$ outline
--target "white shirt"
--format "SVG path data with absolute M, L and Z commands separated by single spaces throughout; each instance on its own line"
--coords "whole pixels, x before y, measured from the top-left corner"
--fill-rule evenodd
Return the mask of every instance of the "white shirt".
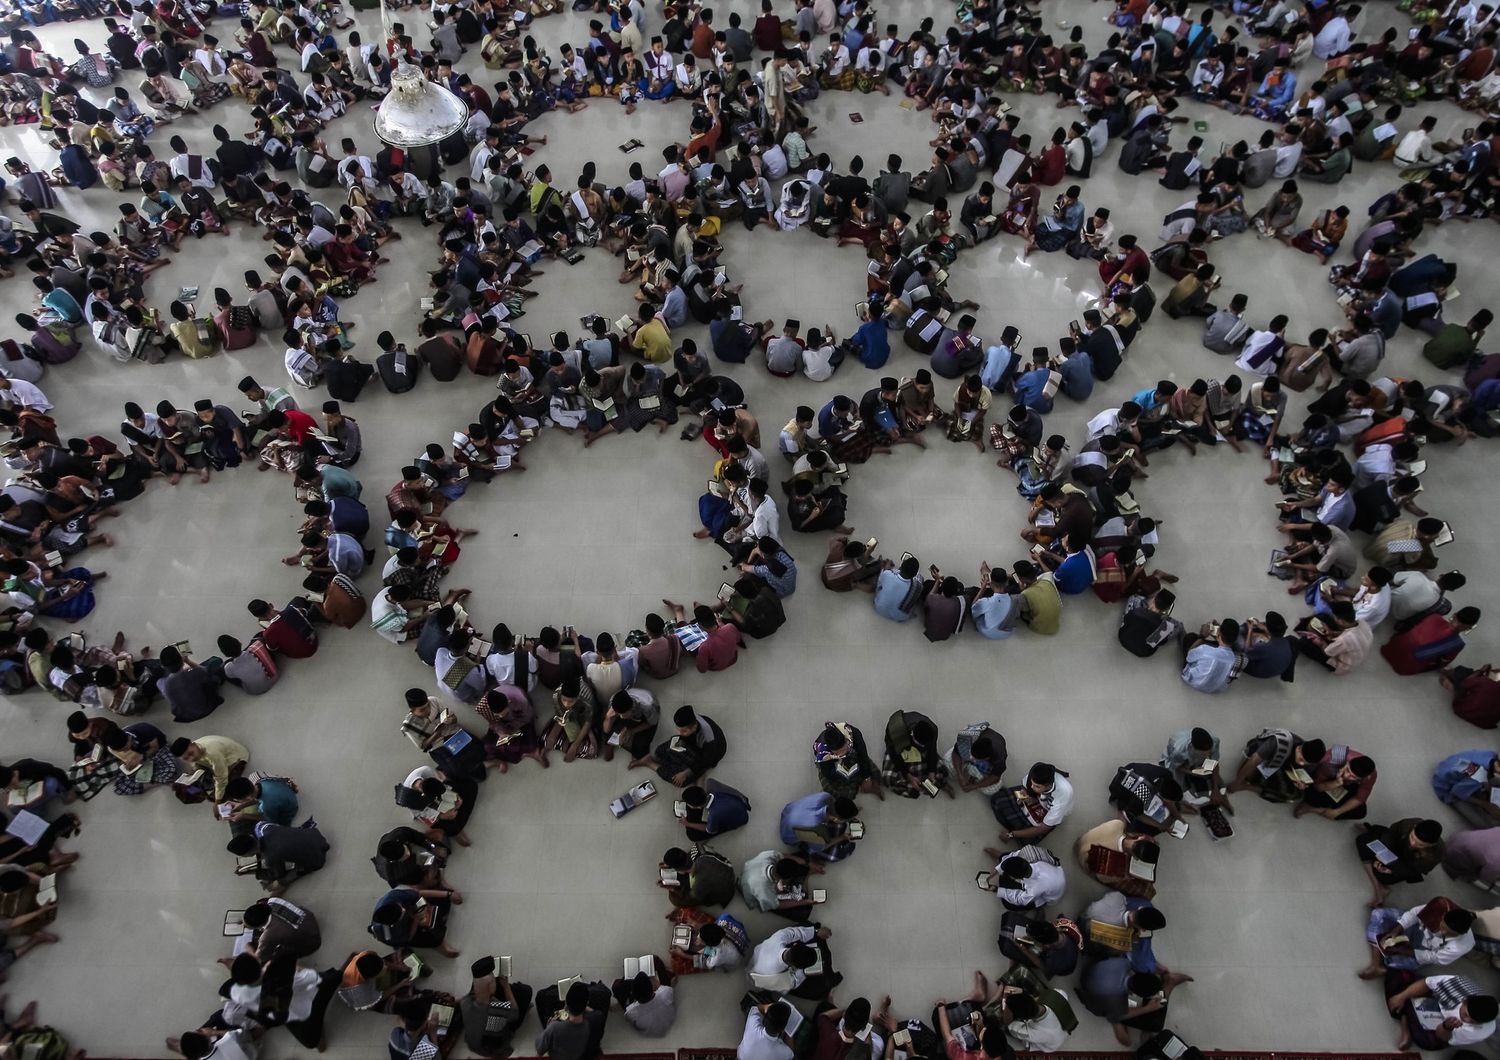
M 1276 150 L 1276 160 L 1272 174 L 1275 179 L 1288 179 L 1296 172 L 1303 150 L 1302 143 L 1298 141 L 1280 146 Z
M 670 53 L 663 51 L 659 55 L 649 50 L 643 57 L 642 61 L 650 78 L 657 82 L 664 82 L 672 80 L 675 64 Z
M 1044 793 L 1038 797 L 1047 809 L 1041 824 L 1054 827 L 1062 822 L 1071 811 L 1074 801 L 1074 788 L 1066 777 L 1059 774 L 1054 776 L 1054 783 L 1050 791 Z
M 1348 49 L 1351 38 L 1351 30 L 1347 19 L 1342 15 L 1335 15 L 1314 37 L 1313 52 L 1319 59 L 1329 59 L 1342 53 Z
M 215 179 L 206 162 L 200 160 L 199 176 L 195 178 L 191 176 L 189 169 L 190 157 L 186 152 L 172 157 L 169 162 L 169 168 L 174 178 L 187 176 L 193 186 L 212 190 L 215 186 Z
M 1383 623 L 1390 613 L 1391 605 L 1391 591 L 1389 585 L 1382 587 L 1372 593 L 1363 584 L 1352 600 L 1357 619 L 1367 624 L 1373 629 Z
M 1040 1052 L 1053 1052 L 1059 1050 L 1067 1042 L 1069 1035 L 1064 1029 L 1055 1013 L 1043 1006 L 1042 1014 L 1034 1020 L 1024 1022 L 1016 1020 L 1006 1026 L 1005 1033 L 1016 1049 Z
M 402 628 L 410 618 L 409 611 L 389 599 L 389 588 L 384 588 L 373 597 L 370 604 L 371 626 L 383 637 L 393 643 L 401 643 L 408 635 Z M 383 620 L 389 620 L 389 628 L 382 628 L 381 624 Z
M 497 149 L 491 147 L 486 143 L 480 143 L 474 150 L 471 156 L 471 167 L 469 175 L 471 182 L 475 184 L 481 184 L 488 179 L 487 163 L 490 157 L 497 153 Z
M 1192 87 L 1197 88 L 1206 85 L 1211 88 L 1215 88 L 1222 82 L 1224 71 L 1222 64 L 1210 65 L 1209 60 L 1201 60 L 1195 69 L 1191 79 Z
M 812 381 L 825 381 L 831 377 L 835 369 L 831 362 L 836 348 L 832 343 L 827 343 L 818 349 L 809 346 L 802 351 L 803 369 L 805 376 Z
M 1253 367 L 1250 360 L 1277 338 L 1276 333 L 1264 330 L 1253 332 L 1245 344 L 1240 355 L 1236 360 L 1236 366 L 1243 370 L 1255 373 L 1261 376 L 1268 376 L 1274 374 L 1277 368 L 1278 357 L 1269 357 Z
M 317 384 L 319 377 L 315 358 L 302 348 L 287 348 L 285 352 L 285 365 L 291 379 L 299 385 L 310 388 Z
M 209 1060 L 256 1060 L 259 1054 L 259 1045 L 247 1029 L 236 1029 L 215 1039 L 211 1050 L 208 1056 Z
M 1356 485 L 1368 484 L 1375 481 L 1396 477 L 1396 467 L 1392 445 L 1387 444 L 1371 445 L 1356 459 Z
M 841 43 L 837 45 L 830 44 L 824 51 L 820 57 L 820 66 L 825 62 L 829 64 L 826 71 L 829 76 L 837 77 L 850 65 L 850 56 L 848 48 Z
M 514 686 L 516 677 L 516 656 L 519 648 L 510 652 L 494 651 L 485 659 L 484 665 L 497 684 Z M 534 667 L 529 667 L 528 682 L 528 689 L 534 688 L 537 682 L 537 675 Z
M 1398 621 L 1427 610 L 1436 604 L 1442 595 L 1437 583 L 1421 571 L 1403 571 L 1395 574 L 1389 588 L 1391 593 L 1390 614 Z
M 0 390 L 0 401 L 13 406 L 31 408 L 44 412 L 54 407 L 39 388 L 27 381 L 11 378 L 8 390 Z
M 212 77 L 222 76 L 227 70 L 227 62 L 222 53 L 217 50 L 210 51 L 204 47 L 194 50 L 193 58 L 202 65 L 207 73 Z
M 794 1051 L 780 1039 L 770 1037 L 764 1029 L 762 1015 L 758 1008 L 752 1008 L 747 1017 L 744 1033 L 736 1051 L 736 1060 L 793 1060 Z
M 1451 1031 L 1448 1044 L 1452 1046 L 1462 1046 L 1480 1042 L 1491 1036 L 1495 1030 L 1495 1021 L 1476 1024 L 1462 1023 Z M 1441 1008 L 1440 1012 L 1444 1019 L 1461 1018 L 1460 1005 L 1452 1008 Z M 1453 978 L 1452 976 L 1427 976 L 1424 981 L 1429 988 Z
M 1059 900 L 1065 891 L 1066 879 L 1064 870 L 1059 866 L 1044 862 L 1031 863 L 1031 875 L 1014 888 L 997 888 L 996 896 L 1010 905 L 1040 908 Z M 999 873 L 999 864 L 995 869 Z
M 747 532 L 751 538 L 770 537 L 780 541 L 779 524 L 779 509 L 768 494 L 753 512 L 750 525 Z
M 1416 926 L 1426 945 L 1414 947 L 1414 954 L 1419 966 L 1451 964 L 1471 951 L 1476 944 L 1472 931 L 1465 931 L 1462 935 L 1445 938 L 1418 925 L 1420 915 L 1426 906 L 1420 905 L 1408 910 L 1399 917 L 1399 924 L 1409 931 Z
M 747 966 L 747 974 L 753 976 L 789 976 L 790 984 L 785 990 L 793 989 L 806 979 L 806 970 L 788 966 L 784 958 L 784 950 L 796 943 L 813 943 L 817 930 L 810 926 L 794 926 L 781 929 L 772 934 L 754 948 Z
M 1398 164 L 1413 165 L 1429 162 L 1436 157 L 1427 132 L 1419 128 L 1404 135 L 1397 146 L 1395 153 L 1395 160 Z
M 1103 411 L 1088 421 L 1087 426 L 1088 436 L 1090 440 L 1109 434 L 1117 434 L 1120 423 L 1119 407 Z

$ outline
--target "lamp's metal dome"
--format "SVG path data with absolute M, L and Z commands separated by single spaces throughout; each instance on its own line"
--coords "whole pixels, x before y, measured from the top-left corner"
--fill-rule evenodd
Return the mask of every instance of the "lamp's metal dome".
M 418 68 L 403 62 L 392 75 L 390 91 L 378 107 L 374 123 L 375 132 L 382 141 L 394 147 L 411 148 L 437 143 L 463 128 L 469 119 L 468 104 L 446 88 L 424 78 Z

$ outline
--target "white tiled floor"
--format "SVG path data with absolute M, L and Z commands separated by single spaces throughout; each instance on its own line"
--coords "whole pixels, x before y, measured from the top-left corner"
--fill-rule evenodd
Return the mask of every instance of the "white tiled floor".
M 816 584 L 821 539 L 790 542 L 805 571 L 784 631 L 712 680 L 690 673 L 657 690 L 669 709 L 690 701 L 725 724 L 732 749 L 721 776 L 753 796 L 754 822 L 722 845 L 738 859 L 771 845 L 781 804 L 815 787 L 808 746 L 823 719 L 849 718 L 877 742 L 885 716 L 900 705 L 929 711 L 945 730 L 984 717 L 1007 733 L 1015 770 L 1042 756 L 1072 771 L 1080 807 L 1052 846 L 1067 857 L 1076 834 L 1106 817 L 1105 787 L 1117 763 L 1156 755 L 1171 730 L 1205 723 L 1232 749 L 1266 723 L 1356 744 L 1382 764 L 1374 818 L 1440 812 L 1425 779 L 1439 757 L 1488 740 L 1451 717 L 1434 679 L 1395 679 L 1378 658 L 1343 682 L 1306 669 L 1296 686 L 1248 681 L 1211 700 L 1184 688 L 1168 663 L 1128 659 L 1112 640 L 1114 611 L 1090 599 L 1070 600 L 1062 636 L 933 645 L 874 616 L 864 596 L 833 596 Z M 1167 853 L 1159 902 L 1171 924 L 1157 941 L 1163 959 L 1197 977 L 1173 1006 L 1173 1025 L 1202 1047 L 1384 1049 L 1394 1040 L 1375 985 L 1358 982 L 1366 893 L 1345 825 L 1306 821 L 1245 798 L 1233 843 L 1212 847 L 1199 830 Z M 584 455 L 575 440 L 547 436 L 526 473 L 464 499 L 459 520 L 481 528 L 452 580 L 474 587 L 476 624 L 571 622 L 588 632 L 634 628 L 661 597 L 709 597 L 720 580 L 721 552 L 690 537 L 708 450 L 670 435 L 610 438 Z M 221 913 L 255 896 L 231 875 L 221 827 L 163 795 L 128 802 L 105 795 L 84 807 L 83 861 L 63 884 L 62 943 L 25 959 L 7 990 L 30 1000 L 95 1054 L 159 1055 L 162 1036 L 193 1026 L 214 1008 Z M 630 782 L 621 762 L 520 769 L 491 780 L 451 877 L 468 895 L 452 936 L 465 958 L 442 966 L 435 983 L 460 989 L 469 957 L 508 951 L 522 978 L 540 985 L 567 973 L 613 976 L 619 956 L 666 945 L 652 861 L 678 837 L 665 802 L 614 823 L 604 804 Z M 290 773 L 335 845 L 329 867 L 292 890 L 325 922 L 325 965 L 364 944 L 366 914 L 380 887 L 368 863 L 376 836 L 401 820 L 389 791 L 417 759 L 398 729 L 402 688 L 431 681 L 411 654 L 360 632 L 333 635 L 263 700 L 232 699 L 201 729 L 241 738 L 259 768 Z M 828 877 L 834 953 L 849 982 L 839 996 L 892 994 L 900 1013 L 924 1014 L 935 997 L 965 992 L 973 968 L 997 971 L 996 908 L 970 882 L 994 829 L 985 805 L 976 800 L 869 805 L 866 848 Z M 121 544 L 86 561 L 111 573 L 85 626 L 96 637 L 124 627 L 138 646 L 247 630 L 246 599 L 292 595 L 297 578 L 276 564 L 298 520 L 286 478 L 240 471 L 201 485 L 155 486 L 113 527 Z M 1280 585 L 1261 574 L 1274 535 L 1260 462 L 1223 450 L 1165 457 L 1140 492 L 1149 511 L 1166 519 L 1162 563 L 1182 575 L 1179 613 L 1193 621 L 1287 606 Z M 1022 506 L 991 459 L 935 439 L 929 453 L 908 448 L 857 470 L 849 519 L 890 549 L 958 570 L 1017 559 Z M 281 379 L 280 346 L 272 341 L 206 362 L 120 367 L 90 349 L 43 380 L 68 435 L 117 430 L 121 402 L 229 398 L 242 373 Z M 725 258 L 754 318 L 792 316 L 849 331 L 864 261 L 805 234 L 748 236 L 731 224 Z M 1035 343 L 1058 336 L 1095 291 L 1094 266 L 1046 253 L 1022 263 L 1017 242 L 1002 240 L 960 257 L 951 286 L 983 303 L 982 334 L 1014 322 Z M 480 408 L 490 384 L 467 378 L 393 399 L 376 385 L 356 407 L 368 451 L 359 468 L 373 507 L 408 457 Z M 1460 531 L 1443 560 L 1471 575 L 1464 599 L 1500 615 L 1500 595 L 1485 563 L 1495 502 L 1487 443 L 1433 454 L 1425 502 Z M 1213 248 L 1228 290 L 1249 292 L 1256 321 L 1287 311 L 1293 337 L 1338 320 L 1330 289 L 1309 257 L 1244 236 Z M 538 154 L 566 184 L 589 157 L 608 181 L 625 175 L 613 144 L 638 135 L 648 169 L 664 142 L 683 139 L 684 108 L 647 104 L 634 117 L 598 101 L 582 114 L 539 122 L 551 143 Z M 891 149 L 920 169 L 932 125 L 888 100 L 827 94 L 813 105 L 817 147 L 842 164 L 861 151 L 873 171 Z M 1198 345 L 1196 326 L 1156 316 L 1116 379 L 1085 409 L 1064 402 L 1048 424 L 1077 438 L 1086 417 L 1147 383 L 1230 371 Z M 553 263 L 522 327 L 536 335 L 630 308 L 612 261 L 596 250 L 575 268 Z M 413 224 L 378 285 L 347 303 L 363 354 L 384 327 L 409 340 L 433 250 Z M 181 284 L 233 287 L 263 253 L 257 232 L 189 244 L 148 291 L 163 304 Z M 1086 206 L 1107 205 L 1147 242 L 1181 195 L 1121 175 L 1110 152 L 1084 187 Z M 670 1044 L 709 1045 L 738 1040 L 737 976 L 690 981 Z M 775 380 L 751 367 L 735 369 L 770 439 L 794 405 L 865 390 L 874 375 L 848 366 L 829 384 Z M 1443 226 L 1422 243 L 1463 265 L 1455 318 L 1495 299 L 1493 226 Z M 1 757 L 65 757 L 61 707 L 36 695 L 0 702 Z M 1309 211 L 1342 200 L 1356 211 L 1396 181 L 1390 169 L 1362 166 L 1342 186 L 1307 190 Z M 338 1014 L 330 1024 L 330 1056 L 369 1058 L 380 1054 L 385 1021 Z M 245 120 L 229 105 L 172 127 L 203 149 L 214 121 L 240 132 Z M 102 226 L 119 196 L 63 192 L 66 212 Z M 1389 371 L 1433 380 L 1408 332 L 1391 343 Z M 1063 0 L 1053 12 L 1081 22 L 1091 46 L 1103 43 L 1102 6 Z M 1062 118 L 1047 101 L 1014 100 L 1038 141 Z M 544 43 L 582 39 L 585 17 L 568 14 L 538 25 Z M 1257 123 L 1210 112 L 1210 144 L 1258 132 Z M 0 130 L 5 152 L 47 160 L 34 131 Z M 898 0 L 879 13 L 907 28 L 938 6 Z M 0 288 L 6 317 L 30 302 L 25 273 Z M 1073 1047 L 1109 1047 L 1109 1028 L 1086 1016 Z M 62 26 L 41 33 L 57 53 L 99 28 Z M 616 1018 L 606 1041 L 611 1051 L 647 1048 Z M 372 142 L 365 109 L 329 132 Z M 1097 889 L 1075 881 L 1060 909 L 1079 910 Z M 1464 661 L 1484 662 L 1495 636 L 1482 627 Z M 1439 110 L 1441 135 L 1465 125 L 1456 109 Z M 1413 903 L 1442 889 L 1437 880 L 1397 895 Z M 900 352 L 889 371 L 913 372 L 918 359 Z M 272 1058 L 295 1055 L 284 1035 L 266 1050 Z

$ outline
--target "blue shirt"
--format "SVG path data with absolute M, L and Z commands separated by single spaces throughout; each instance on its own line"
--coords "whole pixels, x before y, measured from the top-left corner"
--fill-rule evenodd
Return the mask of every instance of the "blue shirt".
M 996 593 L 987 597 L 981 596 L 976 598 L 971 606 L 971 612 L 974 631 L 989 639 L 1005 639 L 1011 635 L 1016 602 L 1012 596 L 1004 593 Z
M 296 793 L 284 779 L 274 778 L 265 778 L 260 781 L 260 791 L 258 805 L 259 812 L 264 819 L 273 824 L 288 826 L 292 825 L 298 811 L 299 805 Z
M 717 318 L 709 326 L 711 341 L 714 355 L 722 361 L 733 363 L 743 363 L 749 354 L 752 344 L 749 330 L 739 321 Z
M 1270 73 L 1262 80 L 1257 94 L 1265 98 L 1274 107 L 1279 109 L 1284 108 L 1295 98 L 1297 86 L 1297 77 L 1289 68 L 1283 72 L 1281 82 L 1273 89 L 1269 83 L 1270 79 Z
M 825 792 L 818 792 L 795 800 L 784 807 L 780 820 L 780 838 L 783 843 L 793 847 L 800 847 L 803 841 L 796 836 L 796 831 L 816 828 L 825 823 L 835 797 Z
M 780 575 L 776 574 L 764 563 L 755 565 L 751 572 L 763 579 L 779 598 L 785 598 L 791 595 L 796 589 L 797 572 L 794 559 L 784 550 L 777 553 L 775 557 L 784 569 Z
M 858 351 L 860 360 L 864 367 L 871 369 L 877 369 L 885 365 L 890 355 L 889 334 L 887 327 L 883 319 L 867 321 L 858 328 L 850 340 L 852 344 Z
M 1044 367 L 1023 373 L 1016 378 L 1014 385 L 1015 399 L 1023 406 L 1041 413 L 1047 413 L 1053 410 L 1053 400 L 1045 395 L 1045 387 L 1050 375 L 1050 370 Z
M 1130 950 L 1126 955 L 1133 973 L 1157 973 L 1158 963 L 1154 954 L 1152 936 L 1137 934 Z M 1155 908 L 1149 899 L 1142 897 L 1127 897 L 1125 905 L 1127 913 L 1138 913 L 1141 909 Z
M 1152 411 L 1161 404 L 1159 395 L 1155 387 L 1149 387 L 1141 390 L 1132 395 L 1130 399 L 1140 406 L 1143 413 Z
M 1000 392 L 1005 381 L 1014 369 L 1017 359 L 1013 351 L 1003 344 L 997 344 L 986 348 L 985 359 L 980 371 L 981 383 L 995 393 Z
M 1084 592 L 1093 584 L 1095 573 L 1093 558 L 1086 548 L 1067 556 L 1053 574 L 1059 592 L 1066 594 L 1076 594 Z
M 683 326 L 688 320 L 688 301 L 685 292 L 679 287 L 674 287 L 665 294 L 661 313 L 662 318 L 669 328 Z
M 1441 801 L 1448 805 L 1469 800 L 1489 783 L 1489 768 L 1497 757 L 1496 752 L 1483 749 L 1475 749 L 1457 753 L 1441 761 L 1432 775 L 1432 785 L 1434 792 Z
M 1182 674 L 1183 681 L 1199 691 L 1211 694 L 1221 692 L 1229 686 L 1236 659 L 1234 651 L 1227 647 L 1215 644 L 1199 644 L 1188 652 Z
M 365 551 L 362 545 L 349 534 L 337 532 L 329 535 L 326 539 L 329 563 L 336 571 L 352 579 L 356 579 L 362 575 L 366 566 Z
M 1094 378 L 1092 360 L 1089 354 L 1082 349 L 1078 349 L 1059 364 L 1057 369 L 1062 377 L 1060 390 L 1075 401 L 1083 401 L 1091 396 L 1094 385 Z
M 1079 985 L 1080 998 L 1091 1012 L 1112 1022 L 1117 1022 L 1127 1017 L 1130 1011 L 1128 1004 L 1128 981 L 1135 973 L 1128 958 L 1122 956 L 1107 958 L 1097 961 L 1085 971 Z
M 902 610 L 902 604 L 912 593 L 913 588 L 921 585 L 920 574 L 914 579 L 903 578 L 896 569 L 888 569 L 881 572 L 877 580 L 873 603 L 874 608 L 879 615 L 898 622 L 905 622 L 911 619 L 917 611 L 917 607 L 913 605 L 911 610 Z
M 327 500 L 330 508 L 329 519 L 334 531 L 345 533 L 357 540 L 362 540 L 368 534 L 370 526 L 368 510 L 358 501 L 348 496 L 333 496 Z
M 60 317 L 71 323 L 83 322 L 83 311 L 76 299 L 67 291 L 59 287 L 55 287 L 42 297 L 41 301 L 43 305 L 50 309 Z
M 707 811 L 701 824 L 697 826 L 710 835 L 719 835 L 742 827 L 749 822 L 750 805 L 737 793 L 720 790 L 712 792 Z

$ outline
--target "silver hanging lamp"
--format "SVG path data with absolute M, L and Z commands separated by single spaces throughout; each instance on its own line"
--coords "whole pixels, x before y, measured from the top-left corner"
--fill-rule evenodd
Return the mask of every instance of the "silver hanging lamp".
M 406 149 L 429 145 L 442 141 L 465 126 L 469 117 L 468 104 L 448 89 L 425 78 L 420 69 L 407 62 L 403 56 L 392 76 L 390 90 L 375 111 L 374 128 L 376 135 L 389 146 Z M 385 0 L 380 1 L 381 22 L 385 38 L 389 40 L 392 34 Z

